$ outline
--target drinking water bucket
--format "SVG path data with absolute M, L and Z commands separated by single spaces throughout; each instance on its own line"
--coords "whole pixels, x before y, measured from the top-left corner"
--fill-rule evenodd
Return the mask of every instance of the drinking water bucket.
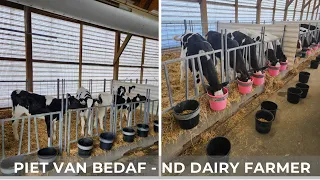
M 310 77 L 310 73 L 309 72 L 305 72 L 303 71 L 299 73 L 299 82 L 304 83 L 308 83 L 309 77 Z
M 255 114 L 256 130 L 256 131 L 262 134 L 266 134 L 270 132 L 272 124 L 273 119 L 274 121 L 274 117 L 273 115 L 270 111 L 266 110 L 260 110 Z
M 211 139 L 208 144 L 206 149 L 206 153 L 208 157 L 208 161 L 212 164 L 222 162 L 228 162 L 229 160 L 229 156 L 231 148 L 231 144 L 229 140 L 227 138 L 223 137 L 216 137 L 212 139 Z
M 147 137 L 148 135 L 149 129 L 149 125 L 145 124 L 137 124 L 137 135 L 140 137 Z
M 311 50 L 307 50 L 306 54 L 308 55 L 308 56 L 312 54 Z
M 301 89 L 296 88 L 292 87 L 290 87 L 289 89 L 288 87 L 287 96 L 287 101 L 294 104 L 298 104 L 300 100 L 302 93 L 303 93 Z
M 275 76 L 279 75 L 280 71 L 280 66 L 273 66 L 269 65 L 268 71 L 270 75 L 271 76 Z
M 126 142 L 133 142 L 135 137 L 135 130 L 133 128 L 129 127 L 125 127 L 124 129 L 123 127 L 123 140 Z
M 0 170 L 2 174 L 2 175 L 7 176 L 20 176 L 24 174 L 24 170 L 20 170 L 15 173 L 14 165 L 19 162 L 22 163 L 24 163 L 25 160 L 24 159 L 25 156 L 23 155 L 17 155 L 19 156 L 15 156 L 9 157 L 7 158 L 2 160 L 0 166 Z
M 251 78 L 252 78 L 253 84 L 257 86 L 264 84 L 265 80 L 265 73 L 261 74 L 255 74 L 257 73 L 253 74 Z
M 243 82 L 239 80 L 237 80 L 239 92 L 242 94 L 247 94 L 251 92 L 252 91 L 252 87 L 253 81 L 251 78 L 248 82 Z
M 158 126 L 159 126 L 158 120 L 155 120 L 154 123 L 154 132 L 158 133 L 158 128 L 159 130 Z
M 115 137 L 115 135 L 113 133 L 109 132 L 103 132 L 105 133 L 101 133 L 100 136 L 100 148 L 103 150 L 110 150 L 112 148 Z
M 178 123 L 181 129 L 185 129 L 186 130 L 191 129 L 198 125 L 199 121 L 200 105 L 200 104 L 198 101 L 194 100 L 187 100 L 181 102 L 174 107 L 174 116 Z M 189 111 L 191 112 L 184 113 L 184 111 Z
M 307 94 L 308 94 L 309 86 L 309 85 L 302 83 L 298 83 L 296 84 L 296 88 L 303 90 L 302 91 L 301 99 L 302 98 L 306 98 Z
M 319 65 L 319 62 L 316 60 L 312 60 L 310 64 L 310 68 L 315 69 L 317 69 Z
M 78 140 L 78 155 L 83 158 L 87 158 L 91 156 L 92 151 L 93 147 L 93 139 L 91 138 L 82 138 Z
M 280 71 L 283 71 L 287 69 L 288 60 L 284 61 L 286 62 L 280 62 Z
M 208 91 L 207 94 L 209 98 L 209 100 L 210 108 L 215 111 L 220 111 L 226 108 L 227 104 L 228 90 L 228 89 L 224 87 L 223 89 L 223 93 L 225 94 L 216 96 L 210 94 Z
M 47 148 L 43 148 L 38 151 L 37 154 L 39 162 L 45 162 L 49 164 L 47 166 L 46 164 L 45 171 L 47 172 L 53 169 L 54 167 L 53 163 L 54 163 L 57 157 L 58 152 L 55 148 L 51 147 L 45 147 Z
M 271 112 L 273 115 L 275 120 L 276 117 L 276 113 L 278 108 L 278 105 L 275 103 L 271 101 L 263 101 L 261 104 L 261 110 L 267 110 Z

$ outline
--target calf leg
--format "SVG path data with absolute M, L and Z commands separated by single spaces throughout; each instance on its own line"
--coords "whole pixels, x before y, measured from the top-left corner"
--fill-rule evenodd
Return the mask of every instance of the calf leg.
M 28 110 L 25 108 L 19 105 L 15 107 L 14 110 L 12 108 L 12 117 L 14 118 L 18 118 L 22 116 L 23 114 L 30 115 Z M 12 125 L 13 131 L 13 132 L 15 140 L 19 141 L 18 128 L 20 119 L 16 119 L 16 121 L 15 119 Z
M 54 142 L 56 139 L 56 135 L 57 123 L 57 119 L 54 119 L 53 122 L 53 138 Z
M 84 112 L 80 112 L 81 126 L 81 136 L 84 136 L 84 131 L 85 121 L 84 116 Z
M 92 127 L 92 110 L 91 111 L 90 109 L 86 111 L 91 113 L 88 115 L 88 113 L 86 113 L 86 118 L 88 122 L 88 135 L 92 136 L 90 135 L 92 135 L 92 130 L 93 132 L 91 125 Z
M 185 61 L 180 61 L 180 83 L 182 83 L 185 79 Z
M 16 121 L 15 119 L 12 125 L 13 131 L 13 132 L 15 140 L 17 140 L 18 142 L 19 138 L 18 131 L 19 121 L 20 121 L 18 118 Z
M 50 136 L 51 138 L 50 133 L 51 133 L 50 130 L 51 130 L 50 123 L 50 117 L 49 116 L 45 116 L 45 120 L 47 128 L 48 142 L 48 146 L 49 148 L 52 143 L 51 142 Z
M 106 114 L 105 112 L 108 111 L 109 107 L 105 108 L 107 109 L 103 108 L 100 108 L 98 114 L 98 118 L 100 126 L 100 128 L 103 132 L 104 131 L 104 127 L 103 126 L 104 122 L 104 118 Z

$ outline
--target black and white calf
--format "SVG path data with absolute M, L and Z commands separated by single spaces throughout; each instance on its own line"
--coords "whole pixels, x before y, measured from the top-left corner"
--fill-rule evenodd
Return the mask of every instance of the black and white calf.
M 66 99 L 63 100 L 63 105 L 61 99 L 54 98 L 51 96 L 45 96 L 33 93 L 28 92 L 23 90 L 16 90 L 11 93 L 12 107 L 12 114 L 13 118 L 20 118 L 24 114 L 28 115 L 33 115 L 61 111 L 62 107 L 66 107 L 68 101 L 68 109 L 75 109 L 83 107 L 78 100 L 74 97 L 68 94 Z M 61 117 L 57 114 L 52 116 L 53 120 L 52 125 L 53 123 L 53 140 L 57 139 L 56 138 L 56 123 Z M 18 119 L 13 122 L 13 131 L 15 139 L 19 140 L 18 132 L 19 120 Z M 45 120 L 47 128 L 48 140 L 48 147 L 50 144 L 50 115 L 45 116 Z M 65 113 L 65 109 L 63 109 L 63 113 Z
M 213 51 L 213 49 L 209 42 L 199 34 L 190 32 L 189 33 L 188 31 L 184 34 L 179 38 L 178 39 L 178 35 L 174 37 L 174 40 L 182 42 L 181 43 L 181 57 L 183 57 L 190 56 Z M 200 57 L 201 64 L 203 72 L 204 77 L 206 78 L 209 83 L 208 92 L 209 90 L 211 94 L 216 95 L 223 95 L 223 93 L 222 88 L 228 84 L 229 83 L 224 83 L 220 84 L 218 78 L 217 71 L 216 73 L 215 65 L 217 64 L 210 55 L 205 55 Z M 181 60 L 180 67 L 181 72 L 180 81 L 184 80 L 185 76 L 185 67 L 185 62 Z M 197 62 L 195 62 L 195 68 L 197 75 L 196 74 L 197 87 L 197 89 L 200 84 L 200 80 L 199 67 Z M 192 70 L 192 61 L 193 60 L 189 59 L 189 68 L 191 72 Z
M 237 49 L 236 51 L 235 58 L 233 52 L 230 53 L 230 66 L 238 73 L 240 73 L 240 76 L 237 78 L 241 81 L 246 82 L 250 80 L 250 75 L 246 68 L 244 59 L 242 54 L 241 49 Z M 214 50 L 218 50 L 222 48 L 221 45 L 221 38 L 222 34 L 218 32 L 214 31 L 209 31 L 206 36 L 207 40 L 211 45 Z M 227 37 L 227 49 L 238 47 L 240 47 L 239 46 L 238 42 Z M 217 53 L 217 57 L 221 57 L 221 53 Z M 234 59 L 236 59 L 236 67 L 234 67 Z M 226 66 L 227 65 L 223 66 L 226 67 Z
M 311 32 L 309 31 L 315 31 L 313 30 L 319 29 L 319 28 L 313 25 L 305 24 L 300 24 L 300 33 L 302 37 L 302 46 L 303 48 L 307 48 L 313 43 L 317 43 L 319 42 L 319 38 L 318 36 L 318 40 L 315 35 Z

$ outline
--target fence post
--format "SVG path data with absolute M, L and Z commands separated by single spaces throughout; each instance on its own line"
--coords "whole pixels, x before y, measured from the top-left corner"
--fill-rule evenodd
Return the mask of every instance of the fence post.
M 60 79 L 57 79 L 57 96 L 58 100 L 59 98 L 60 92 L 59 94 L 60 88 L 59 89 L 60 84 Z
M 103 90 L 105 93 L 106 89 L 106 79 L 104 79 L 104 90 Z

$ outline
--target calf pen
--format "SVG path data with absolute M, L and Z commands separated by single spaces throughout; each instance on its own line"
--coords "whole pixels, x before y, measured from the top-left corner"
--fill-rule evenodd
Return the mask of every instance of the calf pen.
M 117 148 L 126 144 L 122 139 L 121 128 L 127 126 L 136 127 L 136 124 L 141 123 L 149 124 L 150 127 L 153 127 L 153 121 L 158 119 L 159 100 L 147 100 L 146 101 L 134 102 L 122 104 L 114 104 L 104 107 L 97 107 L 78 109 L 72 109 L 65 110 L 65 114 L 62 113 L 63 109 L 68 107 L 63 107 L 61 111 L 57 112 L 19 117 L 21 118 L 5 118 L 0 120 L 1 124 L 0 142 L 1 148 L 1 159 L 11 156 L 27 154 L 32 154 L 36 152 L 40 149 L 48 146 L 47 130 L 45 122 L 43 118 L 45 116 L 50 116 L 51 135 L 50 139 L 51 139 L 49 146 L 57 147 L 61 154 L 70 155 L 74 156 L 77 151 L 77 141 L 81 136 L 79 132 L 80 127 L 80 112 L 83 111 L 88 112 L 88 118 L 86 121 L 86 133 L 84 137 L 92 137 L 95 141 L 94 146 L 98 146 L 99 139 L 98 137 L 101 132 L 108 131 L 114 133 L 116 137 L 113 148 Z M 103 121 L 103 130 L 100 130 L 97 123 L 92 135 L 88 135 L 87 131 L 88 127 L 88 120 L 91 116 L 94 121 L 98 121 L 97 116 L 98 110 L 102 109 L 106 112 Z M 122 112 L 117 109 L 124 105 L 128 107 L 131 107 L 132 115 L 126 124 L 125 118 L 122 118 Z M 13 120 L 18 120 L 21 122 L 18 129 L 19 135 L 19 141 L 16 141 L 13 136 L 11 125 Z M 58 125 L 56 133 L 57 138 L 53 140 L 53 129 L 56 126 L 52 122 L 52 117 L 55 115 L 59 115 L 60 119 L 57 124 Z M 105 151 L 95 148 L 93 156 L 105 153 Z M 158 136 L 154 131 L 150 130 L 149 136 Z M 135 138 L 135 142 L 141 141 L 141 138 Z M 65 96 L 62 93 L 62 102 Z
M 236 113 L 244 103 L 249 102 L 251 98 L 263 93 L 261 97 L 265 97 L 272 93 L 277 89 L 283 86 L 283 82 L 280 78 L 292 73 L 291 71 L 284 71 L 277 77 L 271 77 L 266 72 L 265 81 L 266 79 L 265 85 L 259 86 L 254 86 L 252 92 L 247 95 L 241 95 L 236 89 L 235 75 L 230 77 L 231 84 L 229 86 L 229 94 L 227 108 L 222 111 L 215 112 L 210 109 L 207 96 L 203 94 L 207 93 L 204 88 L 200 89 L 199 94 L 196 93 L 194 73 L 186 71 L 190 78 L 186 78 L 184 82 L 179 82 L 180 72 L 179 63 L 182 62 L 187 63 L 190 58 L 193 61 L 192 66 L 192 70 L 194 65 L 201 56 L 208 55 L 212 55 L 220 51 L 230 54 L 234 49 L 222 49 L 217 51 L 209 52 L 183 58 L 177 58 L 181 53 L 162 54 L 162 72 L 164 75 L 162 79 L 162 124 L 163 134 L 162 138 L 163 146 L 163 151 L 166 156 L 163 161 L 168 161 L 179 154 L 187 145 L 187 143 L 192 144 L 194 143 L 194 138 L 213 125 L 218 121 L 222 121 Z M 197 99 L 200 103 L 200 124 L 193 129 L 187 131 L 181 129 L 174 118 L 172 109 L 174 108 L 176 104 L 187 99 Z M 242 49 L 247 62 L 249 57 L 244 54 L 251 49 L 247 47 L 257 45 L 263 48 L 259 53 L 258 61 L 260 65 L 265 65 L 267 57 L 264 56 L 264 39 L 262 42 L 245 46 L 241 46 L 236 49 Z M 281 36 L 269 43 L 275 43 L 275 41 L 280 40 L 283 49 L 286 41 L 285 38 L 286 28 L 282 25 L 282 32 Z M 222 81 L 224 68 L 220 67 L 224 64 L 220 62 L 220 66 L 217 67 L 221 70 L 218 76 Z M 230 64 L 230 57 L 228 54 L 226 57 L 222 57 L 220 61 L 226 61 L 226 64 Z M 200 75 L 203 80 L 202 72 L 200 68 Z M 246 66 L 248 71 L 250 69 Z M 253 107 L 256 104 L 252 104 Z M 176 149 L 173 152 L 172 149 Z

